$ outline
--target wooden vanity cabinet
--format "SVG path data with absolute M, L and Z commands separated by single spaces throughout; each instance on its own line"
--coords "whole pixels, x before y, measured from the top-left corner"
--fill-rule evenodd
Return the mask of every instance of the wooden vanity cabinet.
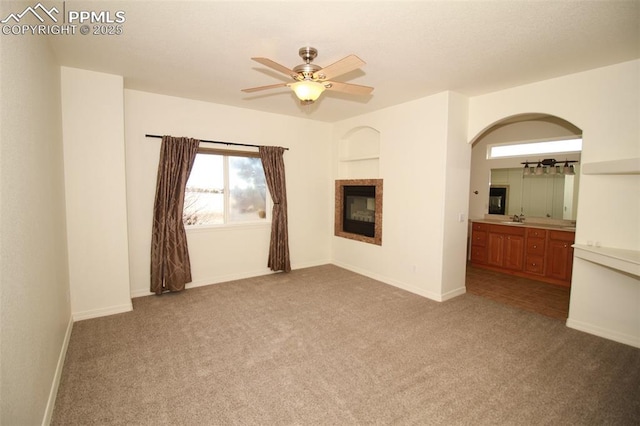
M 495 225 L 492 224 L 488 232 L 487 251 L 487 264 L 493 266 L 518 271 L 523 269 L 524 239 L 525 228 Z
M 575 232 L 529 227 L 522 225 L 513 226 L 473 222 L 471 240 L 471 263 L 475 266 L 564 286 L 570 286 L 572 273 L 573 253 L 572 245 L 575 237 Z

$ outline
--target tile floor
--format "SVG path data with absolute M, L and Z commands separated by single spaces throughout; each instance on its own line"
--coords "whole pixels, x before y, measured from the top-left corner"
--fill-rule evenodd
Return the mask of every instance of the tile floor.
M 504 274 L 473 267 L 468 263 L 466 277 L 466 288 L 469 293 L 489 298 L 495 301 L 564 321 L 568 316 L 570 288 L 545 283 L 529 279 Z

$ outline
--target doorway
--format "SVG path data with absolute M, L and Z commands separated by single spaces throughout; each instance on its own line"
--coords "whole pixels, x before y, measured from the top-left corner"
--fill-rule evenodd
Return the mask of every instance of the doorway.
M 503 217 L 524 213 L 525 217 L 530 218 L 522 205 L 525 199 L 523 192 L 526 186 L 519 183 L 515 186 L 507 184 L 514 179 L 524 179 L 523 172 L 527 165 L 542 163 L 545 158 L 556 157 L 563 160 L 578 162 L 580 158 L 580 153 L 555 153 L 524 157 L 515 156 L 498 159 L 490 159 L 487 154 L 489 147 L 498 144 L 513 144 L 552 140 L 570 139 L 582 136 L 582 130 L 562 118 L 543 114 L 522 114 L 500 120 L 487 128 L 475 137 L 472 143 L 472 155 L 470 171 L 470 183 L 469 216 L 470 220 L 485 219 L 487 215 L 499 215 Z M 476 295 L 553 318 L 566 320 L 568 312 L 570 289 L 508 274 L 474 268 L 467 262 L 466 277 L 467 292 Z M 504 182 L 492 182 L 492 171 L 497 169 L 503 170 Z

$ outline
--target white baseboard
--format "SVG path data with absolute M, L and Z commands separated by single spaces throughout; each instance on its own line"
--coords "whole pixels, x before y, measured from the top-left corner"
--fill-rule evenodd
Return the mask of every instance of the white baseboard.
M 277 273 L 266 268 L 249 272 L 229 274 L 198 280 L 186 284 L 185 287 L 187 289 L 211 285 L 232 281 Z M 323 265 L 331 263 L 331 262 L 327 260 L 292 264 L 292 270 Z M 133 298 L 148 296 L 155 294 L 147 290 L 136 290 L 131 292 L 130 296 Z
M 458 296 L 462 295 L 466 293 L 466 287 L 462 287 L 457 289 L 456 289 L 445 293 L 441 295 L 441 300 L 439 301 L 446 301 Z
M 302 269 L 312 267 L 320 266 L 330 264 L 332 264 L 331 260 L 327 259 L 323 259 L 325 260 L 321 260 L 309 262 L 305 262 L 292 264 L 292 269 Z
M 635 347 L 640 348 L 640 339 L 639 337 L 622 333 L 612 330 L 603 328 L 598 326 L 580 321 L 569 318 L 566 322 L 567 327 L 591 334 Z
M 443 295 L 421 289 L 409 284 L 398 281 L 378 274 L 373 273 L 351 265 L 336 261 L 331 262 L 337 266 L 368 277 L 384 283 L 410 292 L 435 301 L 440 302 L 455 296 L 453 295 L 448 296 L 447 299 L 443 298 Z M 464 288 L 461 294 L 464 294 Z
M 47 403 L 42 423 L 42 426 L 46 426 L 50 424 L 52 417 L 63 368 L 74 322 L 72 317 L 70 317 L 65 334 L 59 356 Z
M 131 301 L 128 303 L 121 305 L 107 307 L 94 310 L 85 311 L 72 313 L 73 321 L 79 321 L 94 318 L 111 315 L 132 311 L 133 307 Z
M 247 273 L 229 274 L 212 278 L 197 280 L 186 284 L 185 289 L 195 288 L 204 286 L 213 285 L 236 280 L 256 277 L 270 274 L 274 272 L 267 269 L 259 271 L 255 271 Z M 154 295 L 154 293 L 148 290 L 137 290 L 131 292 L 131 297 L 134 298 Z

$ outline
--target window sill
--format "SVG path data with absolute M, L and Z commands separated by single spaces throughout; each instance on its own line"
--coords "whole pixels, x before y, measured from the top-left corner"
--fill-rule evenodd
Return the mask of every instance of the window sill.
M 251 229 L 271 229 L 271 221 L 262 221 L 260 222 L 248 222 L 229 224 L 204 225 L 200 225 L 184 226 L 187 234 L 193 233 L 212 232 L 232 231 Z

